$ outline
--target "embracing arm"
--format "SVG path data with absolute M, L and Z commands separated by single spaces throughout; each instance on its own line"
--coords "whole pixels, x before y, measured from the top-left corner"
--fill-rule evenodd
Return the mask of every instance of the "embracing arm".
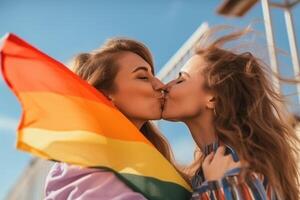
M 216 155 L 210 154 L 204 161 L 202 167 L 202 172 L 201 172 L 204 177 L 205 181 L 196 188 L 194 190 L 192 199 L 195 200 L 199 199 L 208 200 L 218 199 L 247 200 L 267 200 L 265 199 L 275 200 L 277 199 L 275 194 L 271 187 L 268 183 L 264 176 L 260 175 L 256 173 L 252 173 L 247 177 L 243 180 L 240 175 L 241 165 L 239 162 L 234 162 L 230 155 L 224 156 L 224 149 L 221 148 L 217 150 Z
M 265 199 L 275 200 L 277 199 L 275 194 L 270 185 L 266 184 L 264 177 L 254 173 L 249 177 L 247 181 L 241 181 L 239 175 L 232 175 L 229 173 L 236 173 L 234 170 L 239 170 L 239 168 L 230 171 L 222 178 L 218 180 L 208 181 L 203 182 L 200 187 L 194 190 L 192 200 L 201 199 L 218 199 L 247 200 L 267 200 Z

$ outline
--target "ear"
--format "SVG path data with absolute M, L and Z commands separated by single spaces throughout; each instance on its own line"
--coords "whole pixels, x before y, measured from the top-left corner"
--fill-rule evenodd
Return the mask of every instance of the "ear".
M 212 95 L 209 95 L 207 99 L 206 107 L 209 109 L 214 109 L 215 107 L 216 98 Z

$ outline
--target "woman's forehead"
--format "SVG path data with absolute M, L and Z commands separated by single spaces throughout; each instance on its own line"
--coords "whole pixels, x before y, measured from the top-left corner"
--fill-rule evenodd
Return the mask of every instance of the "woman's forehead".
M 151 74 L 152 73 L 152 69 L 151 67 L 143 58 L 136 54 L 131 52 L 126 52 L 120 57 L 118 61 L 119 63 L 122 67 L 121 71 L 126 71 L 130 73 L 131 72 L 137 68 L 147 69 Z M 139 69 L 138 71 L 140 71 Z
M 204 65 L 205 64 L 203 59 L 202 56 L 198 55 L 194 55 L 196 56 L 192 56 L 184 65 L 181 69 L 180 71 L 188 73 L 191 73 L 198 72 Z

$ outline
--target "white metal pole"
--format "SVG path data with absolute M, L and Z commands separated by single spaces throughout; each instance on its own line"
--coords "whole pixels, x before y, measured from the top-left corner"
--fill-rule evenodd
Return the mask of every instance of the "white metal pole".
M 268 0 L 261 0 L 265 27 L 266 36 L 268 49 L 270 62 L 271 68 L 274 73 L 279 74 L 278 72 L 279 72 L 277 59 L 275 46 L 275 42 L 273 33 L 272 24 L 270 13 L 269 2 Z M 276 89 L 280 92 L 280 89 L 279 80 L 275 78 L 277 77 L 272 76 L 273 80 L 273 83 Z
M 284 10 L 284 14 L 285 18 L 286 26 L 288 37 L 290 49 L 291 56 L 294 73 L 297 77 L 298 76 L 300 71 L 299 68 L 299 64 L 298 51 L 296 38 L 294 30 L 293 16 L 291 10 L 292 8 L 288 6 L 287 5 Z M 298 102 L 300 105 L 300 84 L 297 84 L 297 92 Z M 288 0 L 285 0 L 286 4 L 286 5 L 290 4 Z

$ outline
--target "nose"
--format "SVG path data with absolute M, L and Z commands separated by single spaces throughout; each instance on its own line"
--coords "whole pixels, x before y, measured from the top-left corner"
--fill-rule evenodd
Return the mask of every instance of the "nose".
M 165 86 L 165 84 L 161 82 L 158 78 L 154 77 L 152 82 L 152 86 L 155 91 L 162 91 Z
M 170 90 L 173 85 L 175 84 L 176 80 L 173 80 L 168 83 L 166 84 L 165 85 L 162 89 L 166 92 L 164 93 L 169 93 Z

